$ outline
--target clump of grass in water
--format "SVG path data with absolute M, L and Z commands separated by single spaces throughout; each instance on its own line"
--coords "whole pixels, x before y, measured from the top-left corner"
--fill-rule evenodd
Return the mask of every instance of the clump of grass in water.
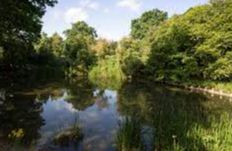
M 75 121 L 73 126 L 69 128 L 62 131 L 55 136 L 53 140 L 54 144 L 61 146 L 67 146 L 71 143 L 77 143 L 81 140 L 82 140 L 84 136 L 79 125 L 78 118 L 75 118 Z
M 142 135 L 142 126 L 139 120 L 137 119 L 126 117 L 127 118 L 123 119 L 122 123 L 119 124 L 119 128 L 116 136 L 116 140 L 117 150 L 122 151 L 140 151 L 144 150 L 144 145 Z

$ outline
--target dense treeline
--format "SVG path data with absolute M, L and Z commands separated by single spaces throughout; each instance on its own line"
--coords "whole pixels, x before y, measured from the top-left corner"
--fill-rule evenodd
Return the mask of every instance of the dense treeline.
M 54 0 L 31 0 L 19 1 L 9 0 L 5 1 L 1 0 L 0 3 L 0 14 L 1 12 L 0 21 L 0 45 L 1 59 L 7 64 L 11 64 L 12 66 L 22 64 L 26 64 L 29 58 L 33 52 L 32 50 L 33 48 L 32 44 L 38 39 L 41 31 L 42 25 L 41 19 L 45 12 L 46 6 L 53 6 L 58 1 Z
M 153 31 L 154 34 L 151 48 L 151 54 L 148 63 L 155 79 L 162 80 L 181 81 L 189 79 L 214 80 L 231 80 L 232 76 L 232 64 L 231 59 L 232 43 L 232 35 L 231 31 L 232 25 L 232 1 L 227 0 L 225 1 L 214 1 L 207 5 L 195 7 L 189 10 L 184 14 L 179 16 L 175 16 L 163 23 L 157 30 Z
M 140 54 L 139 60 L 136 64 L 131 58 L 130 63 L 127 62 L 127 72 L 130 71 L 130 64 L 134 64 L 132 69 L 136 71 L 129 73 L 132 75 L 139 76 L 136 67 L 141 67 L 141 61 L 144 66 L 141 70 L 142 75 L 150 78 L 156 81 L 173 82 L 182 82 L 194 80 L 223 81 L 230 81 L 232 77 L 232 64 L 231 60 L 232 40 L 232 35 L 231 31 L 232 25 L 232 1 L 228 0 L 224 1 L 212 1 L 208 4 L 192 8 L 182 15 L 176 15 L 168 19 L 167 20 L 166 13 L 158 10 L 154 10 L 144 13 L 141 17 L 132 22 L 132 31 L 130 40 L 133 41 L 131 45 L 127 50 L 134 52 L 142 51 Z M 138 35 L 141 31 L 141 35 L 145 33 L 145 36 L 134 36 L 135 32 Z M 151 23 L 150 28 L 140 28 Z M 156 17 L 152 18 L 148 17 L 152 12 Z M 133 42 L 137 44 L 141 48 L 137 48 Z M 138 23 L 135 26 L 134 22 Z
M 1 8 L 0 33 L 0 56 L 1 70 L 9 68 L 14 71 L 19 69 L 37 67 L 59 70 L 67 77 L 76 77 L 80 75 L 88 76 L 92 79 L 104 80 L 109 79 L 120 81 L 127 78 L 143 78 L 147 78 L 157 81 L 168 82 L 205 81 L 230 81 L 232 77 L 232 0 L 212 0 L 207 4 L 199 6 L 193 7 L 183 14 L 173 16 L 168 18 L 168 13 L 157 9 L 146 12 L 139 18 L 133 20 L 131 24 L 131 32 L 129 36 L 124 38 L 118 42 L 109 41 L 97 37 L 96 30 L 84 22 L 78 22 L 72 25 L 71 29 L 64 31 L 64 38 L 56 33 L 49 38 L 45 33 L 40 34 L 41 28 L 41 18 L 45 12 L 46 6 L 52 6 L 57 2 L 54 0 L 47 0 L 45 1 L 36 0 L 25 2 L 4 1 L 0 6 Z M 8 20 L 13 16 L 23 20 L 14 19 Z M 5 9 L 11 7 L 13 9 Z
M 140 48 L 136 48 L 133 44 L 127 49 L 133 49 L 134 52 L 142 51 L 145 53 L 145 58 L 147 58 L 144 62 L 142 57 L 138 57 L 145 65 L 143 73 L 148 76 L 157 81 L 176 81 L 174 82 L 189 80 L 208 80 L 229 81 L 232 77 L 232 64 L 231 60 L 232 48 L 232 35 L 231 31 L 232 25 L 232 1 L 228 0 L 223 1 L 212 1 L 208 4 L 192 8 L 182 15 L 176 15 L 168 19 L 167 18 L 167 14 L 158 10 L 149 11 L 143 14 L 142 17 L 132 22 L 132 31 L 130 40 L 139 45 Z M 138 75 L 135 64 L 133 67 L 137 76 Z M 138 60 L 137 62 L 137 67 L 141 66 Z M 134 64 L 135 63 L 132 59 L 130 63 Z M 146 36 L 134 36 L 137 35 L 145 35 Z M 149 17 L 153 13 L 153 17 Z M 129 67 L 126 71 L 130 71 Z M 147 54 L 143 51 L 148 51 Z M 150 24 L 149 28 L 146 27 Z
M 4 77 L 9 77 L 9 75 L 23 75 L 34 66 L 33 64 L 35 53 L 33 44 L 39 39 L 42 27 L 42 23 L 41 19 L 44 14 L 47 7 L 49 6 L 53 6 L 58 2 L 55 0 L 26 0 L 22 1 L 8 0 L 7 1 L 1 0 L 0 3 L 0 63 L 0 69 L 1 77 L 6 76 Z
M 116 50 L 116 55 L 119 66 L 126 77 L 131 78 L 143 79 L 146 78 L 156 81 L 181 83 L 195 81 L 204 81 L 227 82 L 232 79 L 232 19 L 232 0 L 211 0 L 208 4 L 200 6 L 193 7 L 183 14 L 179 15 L 175 15 L 170 18 L 169 19 L 167 13 L 156 9 L 146 12 L 139 18 L 132 21 L 131 28 L 131 32 L 129 37 L 125 38 L 118 42 L 118 46 Z M 106 70 L 108 65 L 106 64 Z

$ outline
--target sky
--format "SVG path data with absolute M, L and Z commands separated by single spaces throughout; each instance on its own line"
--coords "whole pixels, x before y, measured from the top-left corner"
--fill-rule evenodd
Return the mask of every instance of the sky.
M 171 16 L 175 14 L 179 14 L 183 13 L 190 8 L 194 6 L 204 4 L 208 2 L 208 0 L 58 0 L 58 4 L 51 8 L 47 8 L 47 11 L 43 18 L 43 32 L 46 32 L 49 36 L 56 32 L 61 34 L 67 29 L 71 28 L 72 23 L 79 21 L 85 21 L 91 26 L 95 28 L 97 32 L 99 37 L 105 38 L 111 40 L 119 40 L 130 33 L 130 28 L 131 20 L 139 17 L 144 12 L 156 8 L 168 12 L 169 16 Z

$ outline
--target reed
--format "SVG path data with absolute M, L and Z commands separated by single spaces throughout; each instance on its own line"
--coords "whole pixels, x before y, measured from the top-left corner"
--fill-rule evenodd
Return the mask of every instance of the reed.
M 122 122 L 119 124 L 119 128 L 116 137 L 116 142 L 117 150 L 120 151 L 140 151 L 144 150 L 144 145 L 142 135 L 142 126 L 139 120 L 137 119 L 127 117 L 125 118 L 124 118 Z

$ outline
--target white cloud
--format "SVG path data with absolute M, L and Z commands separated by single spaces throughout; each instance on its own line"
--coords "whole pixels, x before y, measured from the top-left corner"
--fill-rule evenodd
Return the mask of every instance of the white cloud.
M 56 20 L 60 19 L 61 15 L 62 17 L 62 12 L 61 11 L 56 9 L 56 10 L 51 11 L 50 14 L 52 15 L 52 19 Z
M 110 12 L 109 8 L 106 8 L 102 11 L 105 13 L 109 13 Z
M 118 0 L 120 1 L 116 4 L 120 7 L 123 7 L 128 8 L 134 11 L 138 11 L 139 10 L 141 6 L 141 2 L 138 0 Z
M 69 9 L 65 11 L 64 15 L 60 15 L 60 13 L 55 16 L 55 18 L 59 18 L 57 17 L 59 16 L 64 19 L 66 23 L 73 23 L 79 21 L 86 21 L 89 17 L 89 11 L 92 10 L 98 10 L 100 6 L 99 3 L 95 2 L 92 0 L 81 0 L 78 6 L 76 7 L 69 8 Z
M 98 10 L 100 6 L 99 3 L 95 2 L 91 0 L 82 0 L 80 1 L 80 5 L 83 9 L 84 8 L 95 10 Z
M 99 4 L 95 2 L 90 4 L 89 3 L 89 8 L 96 10 L 100 9 L 99 8 Z
M 79 21 L 85 21 L 87 20 L 89 16 L 87 12 L 82 8 L 76 7 L 78 8 L 71 8 L 66 11 L 64 15 L 64 16 L 66 23 L 73 23 Z

